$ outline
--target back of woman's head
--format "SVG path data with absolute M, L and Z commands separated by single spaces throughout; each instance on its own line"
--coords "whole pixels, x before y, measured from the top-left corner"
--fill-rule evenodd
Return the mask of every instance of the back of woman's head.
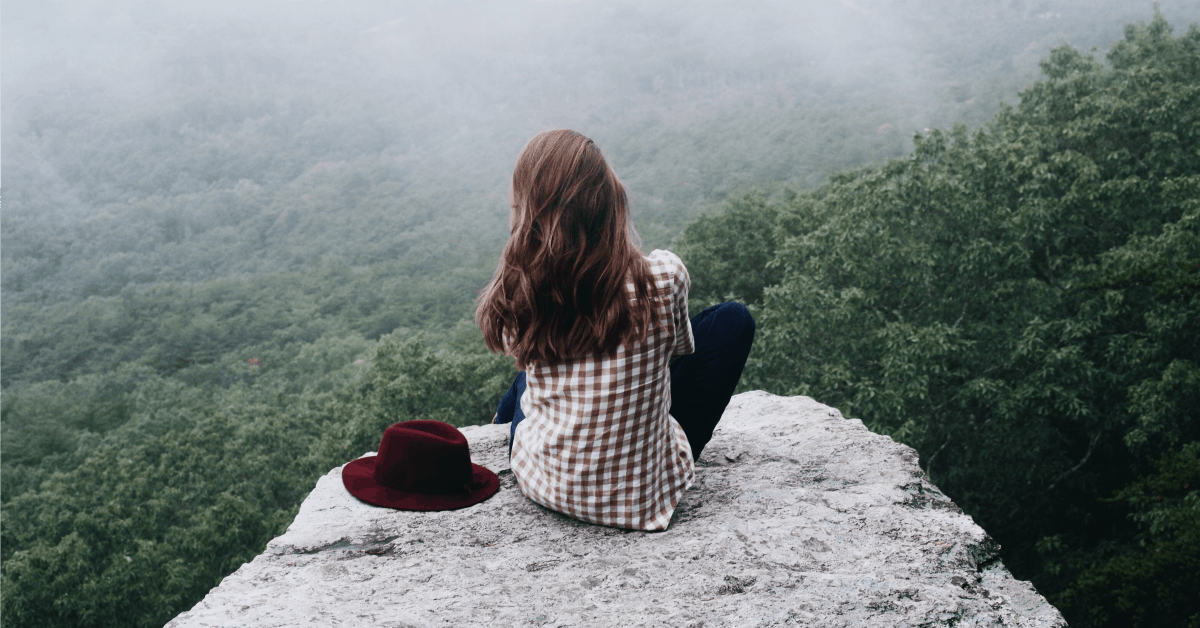
M 649 266 L 638 250 L 628 219 L 627 198 L 623 187 L 592 140 L 572 131 L 558 130 L 539 134 L 525 147 L 514 169 L 512 187 L 512 233 L 493 278 L 481 296 L 476 318 L 489 348 L 516 357 L 518 368 L 525 369 L 531 362 L 551 364 L 590 353 L 613 355 L 621 344 L 642 339 L 653 323 Z

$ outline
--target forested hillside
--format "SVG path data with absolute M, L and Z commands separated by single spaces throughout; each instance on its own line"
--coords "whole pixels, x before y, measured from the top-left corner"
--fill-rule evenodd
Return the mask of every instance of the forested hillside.
M 742 387 L 813 396 L 916 448 L 930 478 L 1002 544 L 1005 563 L 1018 577 L 1031 578 L 1074 626 L 1200 626 L 1200 287 L 1200 29 L 1175 37 L 1160 16 L 1148 25 L 1132 26 L 1107 55 L 1107 64 L 1070 47 L 1055 48 L 1042 65 L 1046 78 L 1022 92 L 1020 102 L 974 132 L 961 126 L 918 136 L 911 156 L 839 175 L 818 189 L 775 204 L 752 195 L 690 225 L 677 251 L 692 264 L 694 309 L 729 296 L 751 302 L 761 328 Z
M 633 216 L 648 248 L 672 245 L 693 271 L 692 309 L 730 296 L 751 304 L 762 330 L 742 387 L 815 397 L 918 449 L 926 472 L 1005 546 L 1004 559 L 1018 576 L 1032 579 L 1078 625 L 1188 625 L 1197 567 L 1198 262 L 1197 33 L 1172 36 L 1163 18 L 1129 30 L 1103 61 L 1085 51 L 1121 39 L 1121 25 L 1153 14 L 1128 2 L 907 0 L 834 3 L 553 3 L 455 4 L 410 11 L 389 3 L 264 2 L 197 5 L 13 2 L 3 5 L 3 147 L 0 450 L 0 618 L 6 626 L 158 626 L 189 606 L 283 530 L 319 475 L 375 446 L 386 424 L 419 416 L 463 425 L 487 421 L 514 373 L 510 360 L 487 353 L 470 319 L 477 290 L 488 280 L 506 236 L 508 175 L 523 142 L 544 128 L 573 127 L 595 138 L 631 192 Z M 1161 12 L 1184 22 L 1200 19 L 1200 6 L 1164 1 Z

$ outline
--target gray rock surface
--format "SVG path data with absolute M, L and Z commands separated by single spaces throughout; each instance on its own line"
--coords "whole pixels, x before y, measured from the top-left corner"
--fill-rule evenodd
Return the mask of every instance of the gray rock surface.
M 375 626 L 393 628 L 448 626 L 675 626 L 686 627 L 753 626 L 1066 626 L 1060 615 L 1026 582 L 1013 579 L 996 556 L 997 546 L 983 530 L 922 476 L 916 452 L 811 399 L 754 392 L 736 395 L 697 467 L 696 482 L 678 508 L 669 530 L 657 533 L 632 532 L 581 523 L 538 506 L 521 494 L 507 463 L 507 425 L 464 428 L 475 461 L 501 474 L 501 492 L 485 502 L 465 510 L 427 513 L 388 510 L 360 503 L 343 489 L 339 468 L 322 477 L 285 534 L 269 543 L 264 553 L 223 580 L 203 601 L 168 624 L 170 628 L 213 626 Z

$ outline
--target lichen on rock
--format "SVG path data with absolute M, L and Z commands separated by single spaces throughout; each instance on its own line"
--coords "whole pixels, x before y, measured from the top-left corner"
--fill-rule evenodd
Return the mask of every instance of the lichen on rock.
M 922 475 L 916 452 L 811 399 L 752 392 L 735 396 L 697 466 L 695 483 L 677 509 L 668 531 L 654 533 L 634 532 L 582 523 L 539 506 L 521 495 L 507 462 L 507 426 L 464 427 L 474 460 L 501 475 L 501 492 L 481 504 L 460 511 L 408 512 L 373 507 L 356 500 L 343 489 L 338 467 L 320 479 L 287 532 L 269 543 L 265 552 L 226 579 L 202 601 L 167 625 L 171 628 L 228 625 L 263 627 L 306 625 L 385 626 L 866 626 L 1066 626 L 1060 615 L 1028 583 L 1014 580 L 998 559 L 996 543 Z

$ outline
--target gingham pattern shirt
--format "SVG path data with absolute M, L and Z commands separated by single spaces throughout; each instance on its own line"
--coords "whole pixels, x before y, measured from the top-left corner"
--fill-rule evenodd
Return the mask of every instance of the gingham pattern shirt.
M 659 318 L 648 339 L 620 349 L 610 358 L 588 355 L 551 366 L 531 365 L 527 371 L 527 388 L 520 401 L 525 418 L 516 429 L 511 456 L 511 466 L 524 495 L 546 507 L 584 521 L 621 528 L 654 531 L 666 529 L 677 504 L 693 480 L 694 469 L 690 447 L 683 429 L 669 413 L 671 402 L 669 361 L 672 356 L 693 353 L 694 347 L 687 306 L 690 278 L 681 260 L 671 252 L 655 249 L 648 257 L 655 287 L 650 293 Z

